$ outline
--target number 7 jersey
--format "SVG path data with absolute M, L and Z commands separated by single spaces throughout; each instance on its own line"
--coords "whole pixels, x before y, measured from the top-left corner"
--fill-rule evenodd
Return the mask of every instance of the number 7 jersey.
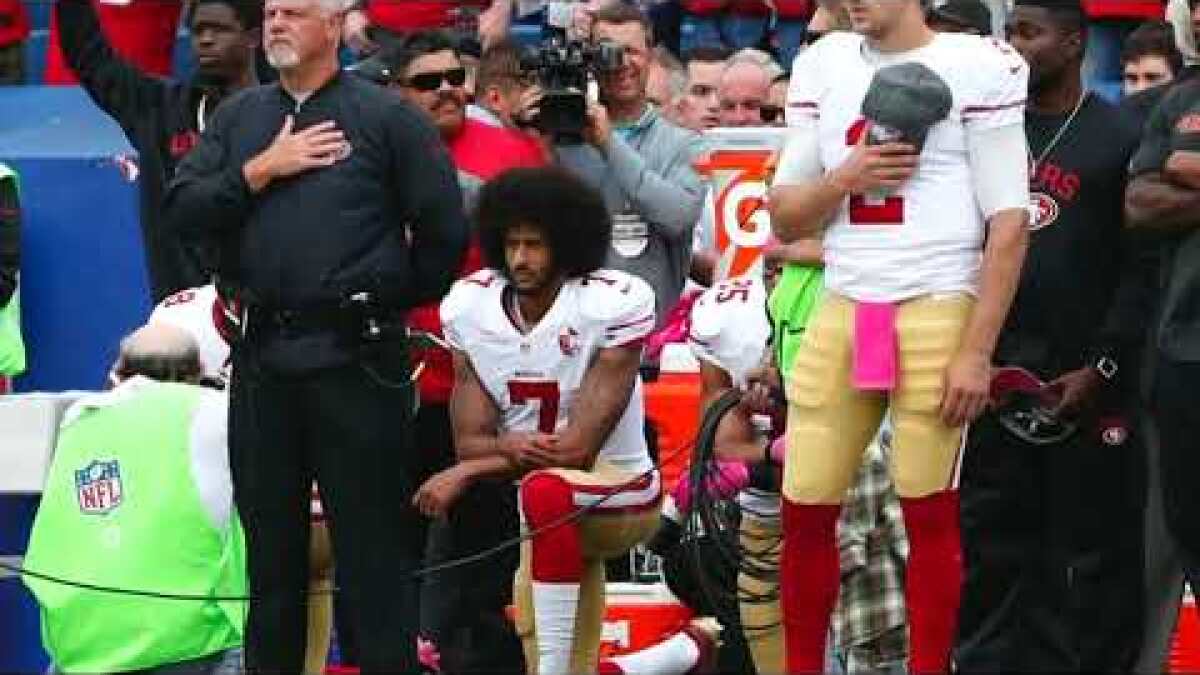
M 567 280 L 546 315 L 527 333 L 519 332 L 505 310 L 507 280 L 498 271 L 485 269 L 455 283 L 440 308 L 445 338 L 455 348 L 465 353 L 484 387 L 500 409 L 502 431 L 559 432 L 568 424 L 571 407 L 588 405 L 575 399 L 588 369 L 600 349 L 639 345 L 655 327 L 654 291 L 639 278 L 614 270 L 599 270 L 583 278 Z M 644 403 L 640 378 L 636 378 L 626 409 L 601 447 L 597 459 L 624 471 L 641 472 L 652 468 L 644 433 Z
M 800 55 L 795 61 L 787 111 L 789 127 L 816 125 L 821 168 L 826 172 L 842 164 L 866 129 L 860 108 L 877 69 L 907 61 L 921 63 L 935 72 L 950 88 L 954 100 L 949 115 L 930 129 L 914 176 L 893 193 L 851 195 L 837 211 L 824 237 L 827 287 L 856 301 L 897 302 L 932 293 L 977 292 L 985 229 L 984 218 L 976 197 L 971 166 L 988 158 L 969 156 L 971 135 L 1010 125 L 1023 125 L 1028 69 L 1021 57 L 1007 44 L 993 39 L 959 34 L 937 34 L 928 45 L 904 53 L 886 54 L 873 51 L 860 34 L 831 33 Z

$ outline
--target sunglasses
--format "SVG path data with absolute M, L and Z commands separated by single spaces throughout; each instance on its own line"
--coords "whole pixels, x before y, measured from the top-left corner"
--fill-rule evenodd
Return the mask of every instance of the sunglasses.
M 402 85 L 423 92 L 430 92 L 439 89 L 444 81 L 454 87 L 461 87 L 466 82 L 466 70 L 460 67 L 448 70 L 420 73 L 412 76 Z
M 765 104 L 760 106 L 760 117 L 764 123 L 774 123 L 783 117 L 783 107 Z

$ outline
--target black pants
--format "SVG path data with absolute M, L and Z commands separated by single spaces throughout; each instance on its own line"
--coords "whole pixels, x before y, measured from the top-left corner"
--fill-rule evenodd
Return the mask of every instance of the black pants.
M 407 380 L 404 359 L 379 359 L 371 364 L 371 374 L 359 363 L 297 375 L 282 375 L 262 367 L 251 346 L 242 345 L 235 354 L 230 410 L 231 466 L 235 499 L 246 531 L 251 594 L 245 647 L 247 668 L 253 671 L 300 672 L 305 649 L 310 485 L 315 476 L 320 485 L 338 567 L 341 594 L 347 596 L 356 623 L 360 665 L 366 672 L 416 672 L 416 633 L 418 617 L 418 585 L 412 573 L 421 562 L 422 520 L 410 503 L 414 492 L 411 418 L 412 390 L 401 383 Z
M 441 667 L 444 673 L 499 672 L 519 673 L 524 671 L 523 653 L 513 626 L 505 615 L 505 609 L 512 601 L 513 578 L 519 562 L 519 547 L 513 546 L 478 561 L 425 575 L 421 591 L 421 633 L 438 646 L 442 658 Z M 483 481 L 470 486 L 452 507 L 446 518 L 433 521 L 428 532 L 426 565 L 439 565 L 489 550 L 519 534 L 516 488 L 510 481 Z M 455 459 L 448 411 L 446 405 L 422 405 L 418 423 L 419 450 L 430 462 L 430 473 L 451 466 Z
M 1185 568 L 1196 569 L 1200 566 L 1200 493 L 1195 484 L 1200 475 L 1200 379 L 1200 363 L 1184 363 L 1164 359 L 1159 362 L 1155 377 L 1152 412 L 1155 416 L 1159 433 L 1163 507 L 1168 530 L 1173 534 L 1180 549 Z
M 1104 443 L 1097 432 L 1084 429 L 1059 446 L 1030 446 L 1009 435 L 988 415 L 971 430 L 963 464 L 961 494 L 965 575 L 955 660 L 960 672 L 1128 672 L 1137 658 L 1142 624 L 1142 479 L 1140 445 L 1134 435 L 1118 446 Z

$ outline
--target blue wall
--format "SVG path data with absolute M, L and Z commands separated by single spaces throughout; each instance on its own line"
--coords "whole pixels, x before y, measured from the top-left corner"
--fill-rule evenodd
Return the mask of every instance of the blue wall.
M 29 371 L 15 382 L 19 391 L 99 388 L 115 355 L 118 340 L 143 321 L 150 309 L 137 209 L 138 187 L 121 167 L 137 160 L 119 128 L 93 105 L 77 87 L 16 87 L 0 89 L 0 159 L 21 173 L 23 217 L 21 281 L 24 329 L 29 352 Z

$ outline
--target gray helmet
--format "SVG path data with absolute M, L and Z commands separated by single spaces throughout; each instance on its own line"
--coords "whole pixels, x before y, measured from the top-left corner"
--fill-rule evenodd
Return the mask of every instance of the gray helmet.
M 908 62 L 880 68 L 875 74 L 862 104 L 861 114 L 873 123 L 892 131 L 903 141 L 913 145 L 920 151 L 931 127 L 946 117 L 952 106 L 953 96 L 949 87 L 938 74 L 920 63 Z

